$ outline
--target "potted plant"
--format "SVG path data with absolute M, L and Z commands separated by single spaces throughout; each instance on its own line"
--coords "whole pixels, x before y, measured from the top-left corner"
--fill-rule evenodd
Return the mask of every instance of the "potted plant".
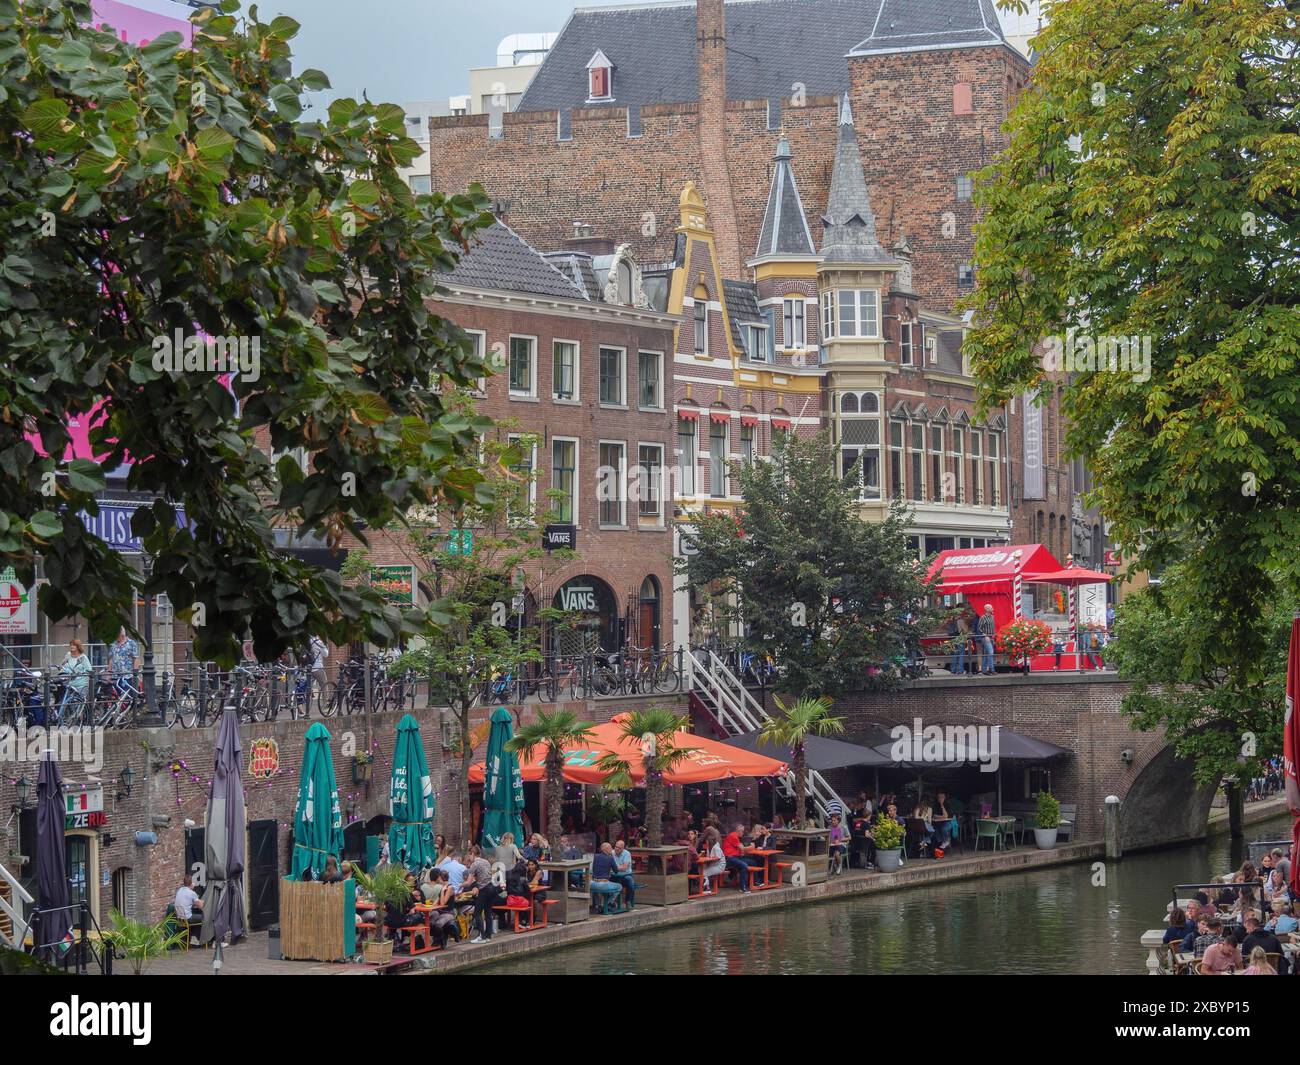
M 1047 791 L 1038 793 L 1036 822 L 1034 829 L 1035 841 L 1039 849 L 1051 849 L 1056 845 L 1060 822 L 1060 802 Z
M 901 865 L 901 860 L 904 831 L 903 825 L 887 817 L 882 819 L 872 828 L 876 851 L 876 864 L 882 872 L 896 871 Z
M 803 697 L 787 706 L 778 698 L 774 699 L 779 713 L 765 723 L 759 735 L 760 743 L 786 747 L 791 750 L 795 797 L 795 820 L 798 825 L 803 826 L 807 821 L 806 802 L 807 778 L 806 740 L 810 737 L 843 733 L 843 719 L 830 714 L 831 702 L 825 698 Z
M 1044 654 L 1051 650 L 1053 643 L 1051 628 L 1047 623 L 1036 619 L 1020 619 L 1005 626 L 997 636 L 998 649 L 1006 652 L 1014 663 L 1019 664 L 1024 673 L 1029 674 L 1031 660 L 1035 655 Z
M 373 899 L 377 915 L 375 938 L 366 942 L 362 952 L 366 963 L 385 964 L 392 960 L 393 942 L 387 939 L 384 918 L 387 905 L 400 906 L 409 897 L 411 890 L 406 880 L 407 870 L 399 863 L 389 863 L 378 867 L 373 874 L 368 874 L 353 865 L 353 874 L 362 890 Z
M 520 726 L 506 745 L 507 749 L 519 755 L 522 762 L 530 763 L 535 747 L 545 747 L 545 787 L 548 841 L 555 856 L 561 854 L 564 751 L 568 748 L 577 747 L 585 743 L 590 735 L 594 723 L 581 719 L 572 711 L 561 709 L 552 712 L 539 710 L 533 721 Z
M 102 930 L 102 938 L 110 945 L 115 957 L 126 960 L 134 975 L 140 976 L 151 962 L 166 955 L 168 951 L 187 944 L 190 934 L 189 926 L 183 924 L 178 928 L 170 917 L 166 917 L 156 924 L 151 925 L 130 919 L 114 908 L 110 910 L 112 927 Z
M 353 756 L 352 769 L 352 780 L 354 784 L 367 784 L 371 782 L 373 769 L 373 756 L 366 752 L 359 752 Z

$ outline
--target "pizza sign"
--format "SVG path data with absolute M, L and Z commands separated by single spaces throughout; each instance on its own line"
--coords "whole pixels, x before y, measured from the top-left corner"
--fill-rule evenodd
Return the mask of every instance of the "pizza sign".
M 279 757 L 278 744 L 274 739 L 254 739 L 250 748 L 249 775 L 255 779 L 268 779 L 278 771 L 279 765 Z

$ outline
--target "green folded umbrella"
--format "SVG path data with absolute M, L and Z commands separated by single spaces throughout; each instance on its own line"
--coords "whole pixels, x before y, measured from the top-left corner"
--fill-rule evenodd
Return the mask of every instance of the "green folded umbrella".
M 513 733 L 511 714 L 503 707 L 499 707 L 492 713 L 485 767 L 484 804 L 484 816 L 482 828 L 482 842 L 485 847 L 496 847 L 504 834 L 511 833 L 516 843 L 522 843 L 522 825 L 520 816 L 524 803 L 522 776 L 517 756 L 505 748 Z
M 292 878 L 301 880 L 309 871 L 312 879 L 317 879 L 323 874 L 328 856 L 340 857 L 343 849 L 342 814 L 330 746 L 330 732 L 318 721 L 307 730 L 294 817 L 294 843 L 292 855 Z
M 397 725 L 390 789 L 390 807 L 389 852 L 391 861 L 402 863 L 413 872 L 434 864 L 437 859 L 433 841 L 433 822 L 435 807 L 431 780 L 423 747 L 419 724 L 412 715 L 406 714 Z

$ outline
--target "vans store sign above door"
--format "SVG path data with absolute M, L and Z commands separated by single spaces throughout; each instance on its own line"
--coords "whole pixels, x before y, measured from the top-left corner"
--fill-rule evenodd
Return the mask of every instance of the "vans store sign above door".
M 580 611 L 594 613 L 598 611 L 595 589 L 589 586 L 571 585 L 560 589 L 561 609 L 567 611 Z

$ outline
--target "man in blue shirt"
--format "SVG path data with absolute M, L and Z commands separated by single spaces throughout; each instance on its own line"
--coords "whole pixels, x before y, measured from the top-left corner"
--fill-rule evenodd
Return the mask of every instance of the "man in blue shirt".
M 626 848 L 625 841 L 620 839 L 614 844 L 613 855 L 615 866 L 615 872 L 611 874 L 610 879 L 622 885 L 624 894 L 629 908 L 634 908 L 635 891 L 637 886 L 633 876 L 633 862 L 631 854 Z
M 468 868 L 460 862 L 456 855 L 451 855 L 434 867 L 447 872 L 450 883 L 458 894 L 460 891 Z
M 138 644 L 127 636 L 125 628 L 121 626 L 117 638 L 108 648 L 109 666 L 112 679 L 120 689 L 132 681 L 140 663 L 140 653 Z

